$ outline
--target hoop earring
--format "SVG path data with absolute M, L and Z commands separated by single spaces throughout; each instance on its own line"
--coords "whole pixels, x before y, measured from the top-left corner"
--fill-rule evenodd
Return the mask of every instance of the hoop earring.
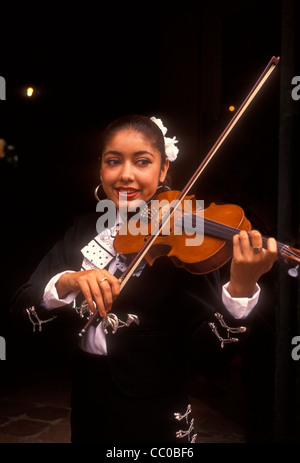
M 102 183 L 101 183 L 95 188 L 94 193 L 94 197 L 95 197 L 97 201 L 101 201 L 98 195 L 98 190 L 102 185 Z
M 167 185 L 162 184 L 157 187 L 157 191 L 161 188 L 171 191 L 170 187 Z

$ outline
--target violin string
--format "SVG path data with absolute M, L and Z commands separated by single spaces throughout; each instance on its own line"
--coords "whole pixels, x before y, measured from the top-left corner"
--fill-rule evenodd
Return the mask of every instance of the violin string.
M 280 252 L 282 254 L 287 254 L 289 256 L 293 257 L 300 262 L 300 254 L 299 254 L 292 249 L 288 246 L 284 244 Z
M 236 228 L 208 219 L 204 217 L 204 225 L 205 233 L 211 236 L 218 237 L 216 238 L 228 240 L 232 238 L 236 234 L 240 232 L 240 230 Z M 188 229 L 194 231 L 195 229 L 195 223 L 199 222 L 199 217 L 194 214 L 184 213 L 184 215 L 177 221 L 176 225 L 178 226 L 183 225 L 185 229 Z M 202 231 L 199 227 L 198 231 L 200 232 Z
M 204 217 L 204 224 L 205 234 L 216 237 L 220 239 L 231 240 L 233 236 L 241 231 L 240 229 L 224 224 L 215 221 Z M 176 223 L 177 226 L 180 226 L 184 221 L 184 228 L 197 231 L 194 225 L 199 220 L 199 216 L 189 213 L 185 213 Z M 294 251 L 287 245 L 277 241 L 278 248 L 280 254 L 284 253 L 299 260 L 299 255 Z M 264 247 L 266 246 L 268 238 L 263 236 L 262 239 Z

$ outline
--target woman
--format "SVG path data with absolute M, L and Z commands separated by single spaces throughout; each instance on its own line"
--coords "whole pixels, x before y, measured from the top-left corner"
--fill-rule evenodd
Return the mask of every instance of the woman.
M 15 317 L 26 314 L 25 321 L 47 330 L 76 305 L 79 299 L 86 301 L 91 312 L 97 310 L 104 321 L 112 313 L 118 329 L 106 329 L 103 323 L 93 324 L 81 339 L 77 357 L 78 362 L 73 385 L 71 422 L 72 430 L 72 442 L 196 442 L 192 413 L 184 387 L 190 367 L 205 371 L 233 358 L 242 342 L 229 343 L 221 350 L 222 326 L 217 326 L 216 313 L 221 315 L 227 324 L 236 328 L 241 324 L 247 325 L 248 316 L 258 302 L 260 290 L 257 283 L 261 275 L 269 270 L 275 261 L 277 254 L 275 239 L 268 239 L 268 249 L 262 249 L 262 236 L 256 230 L 250 233 L 251 245 L 247 232 L 241 232 L 233 238 L 233 256 L 229 281 L 221 290 L 217 271 L 201 276 L 176 267 L 166 258 L 160 258 L 151 266 L 141 264 L 121 292 L 118 277 L 127 266 L 126 257 L 115 253 L 113 239 L 123 221 L 122 210 L 142 201 L 148 203 L 157 193 L 166 189 L 169 163 L 177 157 L 176 139 L 165 138 L 166 129 L 158 119 L 141 116 L 128 116 L 114 121 L 104 132 L 101 154 L 100 180 L 104 194 L 117 207 L 116 222 L 110 229 L 96 230 L 98 214 L 91 214 L 80 219 L 42 261 L 28 282 L 18 291 L 13 302 L 12 313 Z

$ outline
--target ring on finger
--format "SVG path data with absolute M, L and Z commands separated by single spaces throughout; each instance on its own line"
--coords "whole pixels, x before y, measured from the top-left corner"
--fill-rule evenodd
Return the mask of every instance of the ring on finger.
M 255 253 L 260 253 L 262 251 L 262 247 L 253 247 L 254 254 Z
M 100 280 L 100 284 L 109 278 L 105 277 Z

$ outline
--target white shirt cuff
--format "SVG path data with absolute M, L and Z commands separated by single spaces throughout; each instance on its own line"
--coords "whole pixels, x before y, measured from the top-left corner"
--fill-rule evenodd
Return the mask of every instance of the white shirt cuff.
M 222 287 L 222 299 L 223 303 L 228 311 L 233 317 L 237 319 L 242 318 L 246 318 L 252 311 L 258 301 L 261 289 L 256 283 L 256 287 L 253 296 L 250 298 L 245 297 L 241 298 L 235 298 L 231 296 L 227 290 L 229 282 Z
M 66 297 L 62 299 L 59 298 L 56 287 L 56 284 L 62 274 L 67 273 L 74 273 L 74 271 L 65 271 L 58 274 L 51 278 L 51 279 L 46 286 L 44 292 L 44 300 L 45 304 L 49 309 L 53 308 L 57 308 L 66 305 L 71 304 L 78 295 L 80 291 L 76 291 L 68 293 Z

